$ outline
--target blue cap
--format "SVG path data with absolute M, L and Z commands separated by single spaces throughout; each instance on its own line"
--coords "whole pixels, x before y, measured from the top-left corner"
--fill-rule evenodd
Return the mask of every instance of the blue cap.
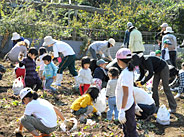
M 109 63 L 107 62 L 102 59 L 101 59 L 97 61 L 96 65 L 99 66 L 101 64 Z

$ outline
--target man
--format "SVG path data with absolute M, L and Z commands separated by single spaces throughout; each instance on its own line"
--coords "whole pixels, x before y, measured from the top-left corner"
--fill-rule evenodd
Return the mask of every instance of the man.
M 158 44 L 159 48 L 159 50 L 161 50 L 162 44 L 162 37 L 166 34 L 163 32 L 167 29 L 165 28 L 169 26 L 168 25 L 167 23 L 163 23 L 160 27 L 163 29 L 158 33 L 157 34 L 155 37 L 156 40 Z

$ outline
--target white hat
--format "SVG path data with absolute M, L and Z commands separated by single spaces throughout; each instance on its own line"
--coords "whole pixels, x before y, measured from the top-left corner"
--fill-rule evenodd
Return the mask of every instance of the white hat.
M 163 23 L 160 27 L 163 27 L 161 28 L 165 27 L 164 28 L 169 26 L 168 25 L 167 23 Z
M 132 22 L 128 22 L 127 24 L 127 28 L 131 28 L 129 27 L 133 26 Z
M 29 48 L 30 43 L 31 42 L 27 39 L 24 39 L 24 41 L 28 46 Z
M 25 88 L 21 90 L 19 95 L 21 99 L 22 100 L 28 93 L 34 91 L 30 88 Z
M 172 27 L 166 27 L 166 31 L 163 32 L 165 33 L 169 33 L 167 32 L 172 33 L 175 31 L 172 31 Z
M 113 47 L 115 44 L 115 40 L 112 38 L 111 38 L 107 41 L 111 44 L 112 44 Z
M 44 41 L 43 46 L 47 46 L 56 42 L 52 37 L 53 36 L 46 36 L 44 39 Z
M 11 35 L 13 35 L 11 40 L 17 40 L 21 38 L 19 34 L 16 32 L 15 32 Z

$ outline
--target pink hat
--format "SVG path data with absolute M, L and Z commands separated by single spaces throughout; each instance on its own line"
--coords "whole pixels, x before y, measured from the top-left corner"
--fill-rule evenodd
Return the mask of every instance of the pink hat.
M 116 58 L 119 59 L 131 59 L 132 57 L 132 55 L 130 50 L 126 48 L 122 48 L 118 50 L 116 54 Z

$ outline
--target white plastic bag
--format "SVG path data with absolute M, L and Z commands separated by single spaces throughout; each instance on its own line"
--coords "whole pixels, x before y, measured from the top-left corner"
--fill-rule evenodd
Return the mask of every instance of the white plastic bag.
M 14 91 L 14 95 L 19 95 L 20 91 L 24 88 L 24 83 L 23 85 L 22 79 L 23 78 L 19 77 L 15 79 L 13 83 L 12 90 Z
M 158 110 L 157 115 L 157 119 L 156 120 L 159 124 L 164 125 L 169 125 L 170 123 L 170 114 L 165 105 L 164 105 L 160 106 L 160 108 Z
M 106 88 L 103 88 L 100 92 L 98 97 L 96 101 L 96 103 L 94 103 L 94 107 L 100 112 L 104 112 L 106 109 Z
M 77 119 L 75 118 L 70 118 L 69 121 L 73 121 L 74 124 L 72 128 L 68 131 L 67 131 L 66 126 L 64 123 L 61 123 L 60 127 L 63 132 L 67 132 L 71 132 L 77 129 Z

